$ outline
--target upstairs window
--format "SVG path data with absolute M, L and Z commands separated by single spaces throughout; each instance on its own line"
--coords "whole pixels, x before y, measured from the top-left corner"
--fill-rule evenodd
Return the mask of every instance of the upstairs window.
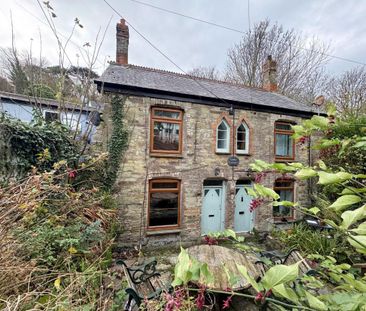
M 220 124 L 217 126 L 216 139 L 216 152 L 221 153 L 229 153 L 230 149 L 229 147 L 230 145 L 230 128 L 228 124 L 225 120 L 222 120 Z
M 236 138 L 236 153 L 239 154 L 248 154 L 249 152 L 249 129 L 246 123 L 244 122 L 242 122 L 237 129 Z
M 158 180 L 151 180 L 149 186 L 149 200 L 148 223 L 148 229 L 166 229 L 175 228 L 179 227 L 180 223 L 180 181 L 172 179 L 160 179 Z
M 182 150 L 182 122 L 183 112 L 179 110 L 163 108 L 153 108 L 151 115 L 151 128 L 150 149 L 151 153 L 176 154 L 181 154 Z
M 275 181 L 274 190 L 280 197 L 279 201 L 287 201 L 294 202 L 294 182 L 293 180 L 285 179 L 279 179 Z M 293 217 L 293 210 L 291 207 L 287 206 L 274 206 L 273 209 L 273 215 L 275 219 L 280 220 L 285 220 L 292 219 Z
M 291 124 L 286 122 L 279 122 L 279 121 L 275 123 L 275 156 L 276 160 L 293 160 L 295 157 L 295 145 L 292 136 L 294 132 L 291 127 Z

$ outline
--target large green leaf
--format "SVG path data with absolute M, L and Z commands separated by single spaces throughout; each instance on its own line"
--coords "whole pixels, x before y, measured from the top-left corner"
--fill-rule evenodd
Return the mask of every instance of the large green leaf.
M 345 187 L 341 193 L 342 195 L 347 194 L 353 194 L 364 193 L 366 192 L 366 188 L 361 188 L 347 187 L 346 189 Z M 354 176 L 356 177 L 359 175 Z M 364 177 L 365 179 L 366 177 L 366 176 Z
M 324 311 L 328 310 L 328 308 L 325 304 L 325 303 L 320 300 L 309 292 L 307 290 L 305 293 L 310 307 L 315 309 L 318 310 Z
M 329 121 L 328 118 L 320 116 L 314 115 L 311 120 L 314 126 L 315 126 L 321 130 L 324 130 L 328 128 Z
M 280 284 L 272 288 L 273 293 L 277 296 L 288 299 L 288 300 L 293 302 L 297 304 L 298 302 L 299 304 L 299 298 L 296 293 L 293 289 L 283 284 Z
M 344 195 L 340 197 L 332 204 L 329 206 L 337 211 L 341 210 L 344 208 L 360 202 L 361 200 L 361 198 L 359 196 L 355 195 Z
M 297 277 L 299 272 L 299 268 L 298 267 L 300 262 L 288 266 L 286 265 L 276 265 L 270 268 L 263 277 L 261 282 L 266 290 L 272 289 L 273 288 L 278 285 L 281 284 L 295 280 Z
M 323 162 L 325 161 L 319 160 L 317 161 L 319 168 L 321 168 L 323 170 L 327 170 L 327 167 L 325 163 Z
M 247 191 L 248 195 L 255 198 L 258 197 L 257 193 L 254 191 L 252 187 L 245 187 L 246 191 Z
M 288 165 L 297 169 L 301 169 L 305 166 L 301 163 L 295 162 L 293 163 L 289 163 Z
M 358 236 L 352 236 L 352 238 L 348 237 L 350 238 L 347 239 L 350 244 L 354 247 L 355 247 L 357 251 L 361 253 L 366 254 L 366 236 L 362 235 Z
M 309 208 L 308 211 L 313 214 L 315 215 L 319 213 L 320 211 L 321 210 L 317 207 L 311 207 L 313 208 Z
M 341 216 L 343 220 L 343 221 L 340 227 L 344 229 L 347 229 L 352 225 L 358 221 L 366 217 L 366 204 L 361 207 L 357 209 L 353 210 L 349 210 L 344 212 Z
M 205 282 L 206 285 L 209 285 L 214 283 L 214 278 L 211 272 L 209 271 L 208 266 L 206 263 L 202 263 L 200 267 L 200 274 L 203 278 Z
M 268 198 L 271 198 L 275 200 L 279 199 L 280 197 L 274 190 L 263 186 L 260 184 L 254 184 L 254 188 L 255 190 L 260 196 Z
M 296 171 L 296 167 L 290 166 L 283 163 L 274 163 L 273 165 L 272 163 L 272 168 L 275 170 L 283 172 L 291 172 Z
M 172 286 L 178 286 L 183 284 L 187 284 L 190 280 L 198 281 L 200 277 L 200 272 L 201 264 L 196 260 L 190 257 L 186 250 L 181 247 L 181 251 L 178 257 L 178 261 L 175 267 L 175 278 L 172 284 Z
M 353 175 L 349 173 L 346 172 L 330 173 L 319 171 L 318 173 L 319 179 L 318 184 L 322 184 L 323 185 L 339 183 L 349 180 L 353 177 Z
M 249 275 L 246 267 L 242 265 L 237 264 L 237 267 L 239 271 L 244 277 L 252 286 L 257 292 L 259 292 L 263 290 L 263 287 L 255 281 L 255 279 Z
M 241 278 L 240 276 L 233 273 L 234 272 L 229 271 L 229 270 L 224 264 L 224 270 L 227 276 L 228 280 L 229 283 L 231 288 L 235 288 L 238 283 L 240 282 Z
M 354 232 L 359 235 L 366 235 L 366 222 L 364 222 L 360 224 L 357 228 L 353 229 L 349 230 L 353 232 Z
M 289 201 L 275 201 L 274 203 L 273 201 L 273 206 L 282 206 L 289 207 L 298 206 L 298 203 L 296 203 Z
M 295 177 L 299 178 L 300 179 L 306 179 L 317 176 L 317 172 L 314 170 L 310 168 L 304 168 L 295 173 Z

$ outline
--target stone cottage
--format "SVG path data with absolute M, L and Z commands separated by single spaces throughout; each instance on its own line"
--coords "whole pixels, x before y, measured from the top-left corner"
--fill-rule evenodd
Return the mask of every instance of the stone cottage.
M 311 154 L 306 149 L 296 145 L 292 138 L 291 125 L 300 123 L 304 118 L 310 118 L 314 113 L 311 107 L 304 105 L 277 93 L 276 76 L 276 62 L 269 57 L 263 67 L 264 81 L 263 90 L 242 85 L 207 79 L 128 64 L 128 52 L 129 32 L 124 20 L 117 24 L 117 61 L 109 66 L 100 78 L 95 81 L 100 91 L 126 95 L 126 122 L 130 131 L 129 146 L 121 164 L 117 184 L 120 218 L 123 228 L 122 241 L 126 243 L 161 243 L 197 240 L 207 233 L 231 228 L 239 233 L 268 229 L 275 223 L 289 223 L 298 216 L 291 208 L 263 206 L 251 212 L 250 207 L 251 198 L 246 189 L 252 185 L 253 177 L 249 164 L 258 159 L 270 162 L 284 162 L 299 161 L 307 164 L 312 161 Z M 262 182 L 280 194 L 282 200 L 296 200 L 305 205 L 309 204 L 308 183 L 296 181 L 292 178 L 270 174 Z

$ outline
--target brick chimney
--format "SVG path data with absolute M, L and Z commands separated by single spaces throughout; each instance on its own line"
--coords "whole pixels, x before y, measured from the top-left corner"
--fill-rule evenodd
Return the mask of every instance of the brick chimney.
M 119 23 L 117 23 L 116 28 L 116 63 L 119 64 L 128 64 L 128 56 L 129 34 L 129 29 L 124 19 L 121 19 Z
M 268 55 L 266 62 L 263 65 L 263 89 L 264 89 L 271 92 L 276 92 L 278 88 L 277 87 L 277 65 L 276 61 L 272 60 L 272 56 Z

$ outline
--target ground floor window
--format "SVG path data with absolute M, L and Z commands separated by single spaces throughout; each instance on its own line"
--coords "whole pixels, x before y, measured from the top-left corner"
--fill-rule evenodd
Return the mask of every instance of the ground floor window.
M 155 180 L 151 180 L 149 184 L 149 199 L 148 222 L 148 228 L 151 229 L 162 228 L 160 229 L 169 228 L 174 228 L 179 227 L 180 223 L 180 181 L 171 179 L 157 179 Z
M 274 190 L 275 192 L 279 194 L 280 198 L 279 200 L 282 201 L 288 201 L 293 202 L 294 200 L 294 182 L 293 180 L 285 179 L 279 179 L 275 181 Z M 292 219 L 293 217 L 293 210 L 291 207 L 287 206 L 274 206 L 273 209 L 273 215 L 275 219 L 280 220 L 285 220 Z

